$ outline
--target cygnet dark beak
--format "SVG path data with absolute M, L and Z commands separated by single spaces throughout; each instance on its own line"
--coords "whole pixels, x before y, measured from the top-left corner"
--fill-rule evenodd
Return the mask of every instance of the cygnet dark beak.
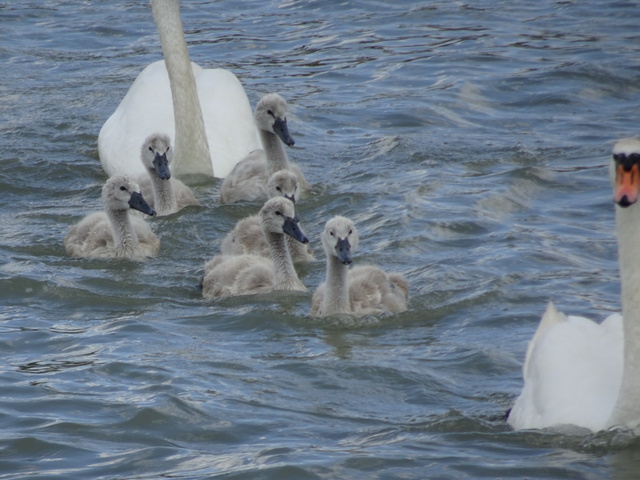
M 291 217 L 286 216 L 284 222 L 283 229 L 284 233 L 289 235 L 296 240 L 304 244 L 310 243 L 309 241 L 300 228 L 298 224 L 298 221 Z
M 134 209 L 151 216 L 156 216 L 156 211 L 146 202 L 141 193 L 137 192 L 133 192 L 129 201 L 129 206 Z
M 338 259 L 342 264 L 348 265 L 352 263 L 352 259 L 350 249 L 350 243 L 348 238 L 342 239 L 339 238 L 337 242 L 335 247 Z
M 166 152 L 164 154 L 156 153 L 153 163 L 154 169 L 159 178 L 163 180 L 167 180 L 171 178 L 171 174 L 168 163 Z
M 273 129 L 276 134 L 281 139 L 283 143 L 290 147 L 296 143 L 292 137 L 289 132 L 286 119 L 277 118 L 274 122 Z

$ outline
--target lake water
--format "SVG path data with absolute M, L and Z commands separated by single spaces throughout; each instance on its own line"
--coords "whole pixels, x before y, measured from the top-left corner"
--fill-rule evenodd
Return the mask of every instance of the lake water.
M 230 68 L 243 81 L 252 105 L 266 92 L 279 92 L 290 104 L 289 128 L 297 144 L 288 152 L 313 184 L 313 195 L 300 202 L 299 213 L 318 260 L 299 271 L 310 292 L 204 301 L 198 289 L 199 270 L 237 220 L 256 211 L 259 205 L 219 205 L 219 180 L 195 188 L 204 206 L 149 221 L 162 242 L 160 256 L 143 263 L 70 259 L 61 244 L 68 227 L 100 206 L 100 189 L 106 178 L 97 155 L 97 133 L 143 67 L 162 56 L 149 5 L 143 1 L 78 2 L 36 1 L 0 2 L 0 353 L 0 479 L 283 479 L 635 478 L 640 467 L 640 442 L 609 432 L 593 435 L 511 431 L 503 417 L 522 387 L 521 367 L 527 344 L 549 299 L 563 311 L 599 319 L 620 308 L 612 196 L 606 166 L 613 141 L 638 133 L 637 113 L 640 106 L 640 37 L 637 1 L 344 1 L 183 1 L 182 16 L 192 60 L 204 67 Z M 410 309 L 402 315 L 326 322 L 308 317 L 311 293 L 324 277 L 324 256 L 318 240 L 325 221 L 336 213 L 351 217 L 359 227 L 362 245 L 354 263 L 370 262 L 404 273 L 410 282 Z

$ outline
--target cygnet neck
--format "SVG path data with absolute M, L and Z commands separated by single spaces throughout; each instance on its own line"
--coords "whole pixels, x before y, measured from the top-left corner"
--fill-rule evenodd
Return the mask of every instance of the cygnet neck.
M 296 290 L 305 289 L 298 277 L 296 272 L 284 238 L 284 234 L 269 232 L 265 232 L 266 237 L 274 267 L 275 282 L 277 290 Z
M 342 313 L 349 313 L 350 309 L 348 283 L 348 275 L 349 269 L 348 265 L 341 263 L 337 257 L 329 254 L 327 257 L 326 281 L 325 286 L 326 290 L 324 300 L 324 314 L 327 315 Z
M 178 211 L 178 205 L 177 198 L 174 191 L 171 179 L 164 180 L 158 177 L 154 170 L 149 170 L 149 174 L 154 196 L 154 207 L 158 215 L 166 215 L 174 213 Z
M 279 137 L 275 133 L 260 129 L 259 133 L 267 161 L 268 169 L 268 175 L 270 176 L 281 170 L 290 168 L 290 163 L 284 145 Z
M 107 210 L 106 213 L 111 225 L 114 243 L 115 257 L 132 257 L 137 253 L 139 243 L 138 238 L 132 226 L 129 216 L 128 210 Z

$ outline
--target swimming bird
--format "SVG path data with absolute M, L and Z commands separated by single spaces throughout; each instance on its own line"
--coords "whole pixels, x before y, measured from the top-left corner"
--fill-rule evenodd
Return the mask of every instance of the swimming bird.
M 354 253 L 357 249 L 359 241 L 358 231 L 350 219 L 341 216 L 337 216 L 327 221 L 322 237 L 322 242 L 327 258 L 326 280 L 318 286 L 312 298 L 310 315 L 320 317 L 337 314 L 351 314 L 355 315 L 376 314 L 384 312 L 397 313 L 405 311 L 408 305 L 408 282 L 400 273 L 386 273 L 381 269 L 372 265 L 359 266 L 349 269 Z
M 148 137 L 142 145 L 140 156 L 141 160 L 147 171 L 148 175 L 142 175 L 138 180 L 142 195 L 155 210 L 158 216 L 168 215 L 176 212 L 189 205 L 200 205 L 191 189 L 178 179 L 172 178 L 170 169 L 173 159 L 173 150 L 168 136 L 156 133 Z
M 68 254 L 73 257 L 96 258 L 129 258 L 139 260 L 155 255 L 159 252 L 160 241 L 144 220 L 129 215 L 129 210 L 134 209 L 151 216 L 155 215 L 155 211 L 149 206 L 140 193 L 138 185 L 130 178 L 124 175 L 117 175 L 108 179 L 102 190 L 102 198 L 104 205 L 104 211 L 90 214 L 78 223 L 71 227 L 64 240 L 64 244 Z
M 107 174 L 125 173 L 136 179 L 146 171 L 139 161 L 140 147 L 148 136 L 158 132 L 168 135 L 175 145 L 173 172 L 177 177 L 199 176 L 223 178 L 231 172 L 235 164 L 260 145 L 249 101 L 242 85 L 232 72 L 222 69 L 203 69 L 190 60 L 181 24 L 178 0 L 151 0 L 151 8 L 158 28 L 164 59 L 150 64 L 140 73 L 119 105 L 100 130 L 98 141 L 100 161 Z
M 293 171 L 286 169 L 281 169 L 270 176 L 267 182 L 267 194 L 268 198 L 283 197 L 289 199 L 295 204 L 296 202 L 296 195 L 298 191 L 298 177 Z
M 254 113 L 255 120 L 261 139 L 262 149 L 254 151 L 236 165 L 231 173 L 225 178 L 220 190 L 220 203 L 231 203 L 243 201 L 254 201 L 268 199 L 267 182 L 270 176 L 280 170 L 285 169 L 292 171 L 297 175 L 300 191 L 308 190 L 309 186 L 298 166 L 289 161 L 284 145 L 291 146 L 295 143 L 289 132 L 287 124 L 287 103 L 280 95 L 274 93 L 265 95 L 258 103 Z
M 255 214 L 238 221 L 232 230 L 226 235 L 221 244 L 220 251 L 222 255 L 229 255 L 252 254 L 267 257 L 271 255 L 267 238 L 262 230 L 261 225 L 260 214 Z M 297 188 L 297 176 L 289 170 L 280 170 L 271 176 L 267 184 L 267 191 L 270 198 L 283 197 L 295 203 Z M 302 243 L 290 236 L 286 236 L 285 240 L 293 262 L 307 262 L 315 260 L 309 244 Z M 298 220 L 296 215 L 294 219 Z
M 204 265 L 203 296 L 208 298 L 267 293 L 275 290 L 306 291 L 306 288 L 299 279 L 295 270 L 283 236 L 288 235 L 303 243 L 307 243 L 308 239 L 300 230 L 294 218 L 295 214 L 293 203 L 289 200 L 279 197 L 268 200 L 260 211 L 261 226 L 269 244 L 271 258 L 254 255 L 226 255 L 216 256 Z
M 622 139 L 614 145 L 609 170 L 615 205 L 616 229 L 621 285 L 622 315 L 615 313 L 609 316 L 600 324 L 583 317 L 565 315 L 549 304 L 528 347 L 523 368 L 524 386 L 508 416 L 508 422 L 514 429 L 539 429 L 570 425 L 586 428 L 594 432 L 616 426 L 634 429 L 640 425 L 640 308 L 640 258 L 640 207 L 637 202 L 640 191 L 640 141 L 636 139 Z

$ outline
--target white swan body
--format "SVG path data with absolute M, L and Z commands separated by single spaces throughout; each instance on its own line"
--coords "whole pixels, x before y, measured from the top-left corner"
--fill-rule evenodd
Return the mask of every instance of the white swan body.
M 142 219 L 128 215 L 130 209 L 134 209 L 150 215 L 155 215 L 155 211 L 147 204 L 140 193 L 138 185 L 129 177 L 122 175 L 116 175 L 108 180 L 103 187 L 102 194 L 105 211 L 91 214 L 72 227 L 65 237 L 64 242 L 67 253 L 72 257 L 95 258 L 129 258 L 139 260 L 156 255 L 159 250 L 160 241 L 151 230 L 147 223 Z
M 635 205 L 640 191 L 640 140 L 624 139 L 614 145 L 610 171 L 616 205 L 616 226 L 622 294 L 622 314 L 609 315 L 600 325 L 582 317 L 565 316 L 549 305 L 535 334 L 529 344 L 523 369 L 524 387 L 509 414 L 508 422 L 514 429 L 539 429 L 571 425 L 586 428 L 594 432 L 614 426 L 622 426 L 634 430 L 640 423 L 640 304 L 637 292 L 640 287 L 640 268 L 638 240 L 640 236 L 640 206 Z
M 140 73 L 115 111 L 102 127 L 97 141 L 101 163 L 106 173 L 111 176 L 117 173 L 124 173 L 136 178 L 145 172 L 139 161 L 139 148 L 148 136 L 157 132 L 167 134 L 175 146 L 175 164 L 173 168 L 175 176 L 199 175 L 225 177 L 241 159 L 260 145 L 249 102 L 243 87 L 233 73 L 222 69 L 205 70 L 190 61 L 181 25 L 178 0 L 152 0 L 151 5 L 159 32 L 165 60 L 152 63 Z
M 509 415 L 508 422 L 516 429 L 537 429 L 565 425 L 576 425 L 595 432 L 607 428 L 609 419 L 617 398 L 622 378 L 622 346 L 623 342 L 622 317 L 618 314 L 610 315 L 601 325 L 583 317 L 567 316 L 557 311 L 551 302 L 542 318 L 539 328 L 530 344 L 523 369 L 525 384 Z
M 231 255 L 252 254 L 267 257 L 271 255 L 267 238 L 262 231 L 260 215 L 252 215 L 239 221 L 231 231 L 226 235 L 221 244 L 220 251 L 222 255 Z M 291 200 L 294 204 L 297 190 L 297 176 L 289 170 L 280 170 L 271 176 L 267 184 L 267 191 L 270 198 L 283 197 Z M 309 245 L 300 242 L 290 236 L 286 236 L 285 240 L 293 262 L 308 262 L 314 260 L 313 253 Z
M 318 317 L 339 314 L 351 314 L 355 315 L 378 314 L 383 312 L 398 313 L 405 311 L 408 305 L 408 283 L 402 275 L 397 273 L 388 274 L 379 268 L 371 265 L 361 266 L 349 269 L 352 258 L 352 253 L 356 251 L 359 241 L 358 233 L 352 221 L 344 217 L 337 216 L 327 221 L 322 237 L 322 242 L 327 258 L 326 281 L 319 285 L 313 295 L 311 305 L 311 315 Z
M 168 136 L 161 134 L 153 134 L 147 138 L 142 146 L 140 154 L 141 161 L 148 173 L 143 175 L 138 180 L 142 195 L 155 210 L 158 216 L 168 215 L 176 212 L 189 205 L 200 205 L 191 189 L 179 180 L 171 177 L 171 168 L 173 157 L 173 153 Z
M 278 171 L 284 169 L 292 171 L 298 176 L 298 185 L 301 191 L 308 190 L 309 186 L 299 168 L 290 162 L 286 153 L 283 143 L 289 146 L 294 145 L 294 141 L 289 132 L 287 124 L 287 103 L 279 94 L 267 94 L 257 104 L 254 115 L 262 143 L 262 150 L 257 150 L 252 152 L 234 167 L 232 172 L 225 178 L 220 190 L 220 203 L 231 203 L 243 201 L 263 201 L 268 198 L 267 183 L 269 177 Z
M 299 279 L 295 270 L 284 239 L 284 235 L 289 235 L 306 244 L 308 240 L 300 231 L 294 218 L 295 210 L 292 202 L 284 198 L 274 198 L 267 201 L 260 211 L 260 216 L 262 229 L 269 242 L 271 258 L 267 258 L 255 255 L 217 256 L 205 264 L 203 283 L 203 297 L 209 298 L 266 293 L 276 290 L 306 291 L 306 288 Z

